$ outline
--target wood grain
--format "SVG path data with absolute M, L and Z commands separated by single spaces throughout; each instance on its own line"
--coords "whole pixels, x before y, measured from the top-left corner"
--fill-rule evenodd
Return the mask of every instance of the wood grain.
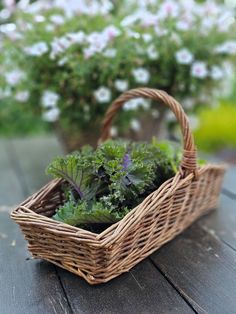
M 179 292 L 194 308 L 198 313 L 229 314 L 235 313 L 236 303 L 235 295 L 236 279 L 236 252 L 224 244 L 209 233 L 205 231 L 195 224 L 185 232 L 159 250 L 151 256 L 152 261 L 168 280 L 170 280 Z
M 214 211 L 209 215 L 201 219 L 198 224 L 200 226 L 210 233 L 216 238 L 222 241 L 228 245 L 236 251 L 236 200 L 229 197 L 225 195 L 221 195 L 219 207 L 216 211 Z
M 0 185 L 0 206 L 2 205 L 6 205 L 13 206 L 24 200 L 24 193 L 21 184 L 17 175 L 14 170 L 12 163 L 7 150 L 8 141 L 6 140 L 0 140 L 0 178 L 1 176 Z
M 236 201 L 236 166 L 230 166 L 230 167 L 226 173 L 223 183 L 223 188 L 227 191 L 229 192 L 229 196 L 231 193 L 232 198 L 233 196 Z
M 17 225 L 11 222 L 5 209 L 0 211 L 0 314 L 81 313 L 121 314 L 126 313 L 148 314 L 153 313 L 193 313 L 192 307 L 195 312 L 201 313 L 220 314 L 235 313 L 236 303 L 235 291 L 236 287 L 236 220 L 236 166 L 227 171 L 224 183 L 224 193 L 229 196 L 222 195 L 220 205 L 218 210 L 201 219 L 188 230 L 152 255 L 151 260 L 147 259 L 138 265 L 131 271 L 104 285 L 96 286 L 90 286 L 80 278 L 66 271 L 46 262 L 32 260 L 26 249 L 26 243 L 23 239 Z M 44 171 L 47 164 L 54 156 L 63 153 L 57 141 L 52 138 L 42 139 L 0 141 L 0 164 L 1 178 L 5 179 L 0 181 L 0 204 L 11 205 L 19 202 L 27 195 L 33 192 L 50 179 L 45 176 Z
M 70 314 L 71 311 L 53 265 L 45 262 L 40 262 L 30 259 L 30 256 L 26 249 L 26 244 L 18 228 L 14 222 L 10 220 L 8 212 L 0 212 L 0 298 L 0 314 L 40 314 L 45 313 L 66 314 Z
M 88 314 L 92 313 L 105 314 L 119 314 L 123 313 L 136 314 L 147 314 L 156 313 L 160 314 L 177 313 L 181 314 L 188 313 L 195 313 L 187 304 L 175 290 L 147 259 L 135 267 L 128 273 L 124 274 L 105 284 L 94 286 L 88 285 L 85 281 L 74 275 L 64 270 L 59 269 L 59 274 L 74 313 L 79 314 Z

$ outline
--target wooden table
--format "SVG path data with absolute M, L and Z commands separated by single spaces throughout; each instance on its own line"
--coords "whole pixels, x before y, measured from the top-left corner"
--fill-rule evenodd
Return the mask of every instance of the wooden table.
M 8 207 L 2 205 L 10 206 L 19 202 L 37 189 L 48 180 L 44 174 L 44 169 L 48 162 L 56 155 L 61 153 L 61 148 L 54 138 L 43 139 L 24 140 L 0 141 L 0 208 L 0 314 L 9 314 L 86 313 L 90 314 L 143 313 L 208 313 L 217 314 L 236 313 L 236 168 L 232 167 L 227 173 L 222 191 L 219 209 L 204 217 L 197 222 L 185 232 L 153 254 L 135 267 L 129 272 L 106 284 L 97 286 L 90 286 L 80 278 L 47 262 L 32 259 L 27 251 L 25 242 L 16 224 L 9 219 Z

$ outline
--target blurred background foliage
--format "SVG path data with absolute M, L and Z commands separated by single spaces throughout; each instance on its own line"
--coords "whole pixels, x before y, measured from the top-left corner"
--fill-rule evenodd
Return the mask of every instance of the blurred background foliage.
M 199 117 L 200 124 L 198 128 L 194 132 L 196 144 L 199 149 L 208 152 L 215 152 L 220 151 L 223 149 L 236 149 L 236 106 L 235 102 L 221 101 L 216 108 L 211 108 L 203 109 L 198 113 Z
M 235 7 L 225 5 L 225 1 L 193 1 L 181 0 L 177 2 L 169 0 L 161 1 L 110 1 L 106 0 L 96 1 L 56 1 L 19 1 L 7 0 L 1 2 L 0 22 L 0 43 L 1 47 L 0 60 L 0 136 L 20 136 L 40 134 L 54 131 L 58 126 L 70 134 L 80 134 L 95 124 L 99 125 L 106 109 L 112 100 L 125 90 L 145 85 L 166 90 L 179 100 L 190 117 L 190 122 L 194 131 L 198 149 L 213 152 L 228 148 L 235 149 L 236 127 L 236 83 L 232 83 L 236 52 L 236 36 Z M 113 129 L 114 135 L 130 128 L 137 133 L 146 125 L 139 124 L 140 118 L 149 113 L 151 119 L 160 123 L 160 115 L 152 104 L 142 100 L 127 104 L 117 123 L 117 128 Z M 175 132 L 174 116 L 166 112 L 161 118 L 165 121 L 174 134 Z M 80 16 L 78 20 L 78 7 Z

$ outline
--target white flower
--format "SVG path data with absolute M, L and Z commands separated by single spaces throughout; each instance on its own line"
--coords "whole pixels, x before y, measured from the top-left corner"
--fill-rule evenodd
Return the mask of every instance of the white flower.
M 106 42 L 107 40 L 106 36 L 103 36 L 105 35 L 98 32 L 94 32 L 90 33 L 87 37 L 88 44 L 89 42 L 91 45 L 95 45 L 98 42 Z
M 148 110 L 150 107 L 150 102 L 146 99 L 139 97 L 138 98 L 132 99 L 128 101 L 124 104 L 124 110 L 126 111 L 131 110 L 135 110 L 139 108 L 140 107 L 141 107 L 146 110 Z
M 52 24 L 48 24 L 45 26 L 45 30 L 48 32 L 53 32 L 55 30 L 55 26 Z
M 132 73 L 136 82 L 138 83 L 142 83 L 145 84 L 149 82 L 150 78 L 150 73 L 144 68 L 140 68 L 142 67 L 138 68 L 137 68 L 132 71 Z
M 127 36 L 131 38 L 138 39 L 141 37 L 140 33 L 133 31 L 129 29 L 127 31 Z
M 158 16 L 156 14 L 152 14 L 152 13 L 147 11 L 143 11 L 143 13 L 140 18 L 141 22 L 141 26 L 145 27 L 145 28 L 156 25 L 158 21 Z
M 177 3 L 173 1 L 166 1 L 161 4 L 161 5 L 157 15 L 158 15 L 158 18 L 162 20 L 167 18 L 170 17 L 174 18 L 178 16 L 179 12 L 179 7 Z
M 52 48 L 50 55 L 51 60 L 52 59 L 56 59 L 55 58 L 58 54 L 62 53 L 71 46 L 72 42 L 65 36 L 58 38 L 54 38 L 51 44 L 51 48 Z
M 10 19 L 10 17 L 12 13 L 12 11 L 6 8 L 5 8 L 1 10 L 0 13 L 0 19 L 3 20 L 7 20 L 9 17 Z
M 223 78 L 224 74 L 224 73 L 221 67 L 217 66 L 213 66 L 210 72 L 210 74 L 211 78 L 215 80 L 219 80 Z
M 116 49 L 112 48 L 108 49 L 106 49 L 103 54 L 105 57 L 110 58 L 114 58 L 115 57 L 117 52 Z
M 115 79 L 114 85 L 117 90 L 121 92 L 123 92 L 127 90 L 128 88 L 128 81 L 126 80 L 117 79 L 116 81 Z
M 136 13 L 129 15 L 125 17 L 124 18 L 121 22 L 121 26 L 125 28 L 132 25 L 133 24 L 137 21 L 140 17 L 139 13 L 136 12 Z
M 202 79 L 206 78 L 206 77 L 208 74 L 207 66 L 205 62 L 199 61 L 195 61 L 197 62 L 194 62 L 191 68 L 191 74 L 192 76 L 197 78 Z
M 22 33 L 16 31 L 14 32 L 8 33 L 7 36 L 11 41 L 14 41 L 22 39 L 24 37 Z M 1 43 L 2 45 L 2 42 Z
M 45 109 L 46 108 L 56 107 L 60 97 L 58 94 L 52 91 L 48 90 L 44 91 L 44 92 L 42 96 L 41 103 L 42 101 L 42 105 Z
M 60 110 L 58 108 L 54 107 L 55 108 L 52 108 L 44 112 L 43 111 L 42 117 L 44 121 L 50 122 L 54 122 L 58 120 L 60 114 Z
M 179 20 L 176 24 L 176 28 L 179 30 L 184 31 L 188 31 L 190 28 L 190 23 L 188 21 L 184 20 Z
M 110 89 L 107 88 L 103 86 L 101 86 L 101 87 L 97 89 L 94 93 L 94 95 L 96 99 L 99 103 L 105 103 L 110 101 L 111 99 L 111 93 Z
M 152 44 L 153 45 L 148 46 L 147 50 L 147 54 L 150 60 L 155 60 L 159 58 L 159 53 L 156 49 L 154 45 Z
M 136 110 L 137 109 L 139 105 L 137 101 L 135 100 L 137 99 L 132 99 L 128 101 L 124 104 L 123 109 L 126 111 L 132 110 Z
M 168 30 L 164 28 L 162 28 L 158 25 L 157 24 L 154 28 L 154 30 L 157 36 L 161 37 L 167 35 L 168 34 Z
M 217 23 L 218 28 L 219 32 L 228 32 L 230 28 L 235 22 L 235 19 L 234 12 L 232 9 L 232 12 L 226 11 L 228 12 L 225 12 L 218 18 Z
M 151 34 L 146 33 L 142 35 L 144 42 L 148 43 L 149 42 L 151 41 L 153 37 L 152 36 Z
M 207 31 L 208 30 L 212 29 L 215 25 L 216 21 L 213 17 L 209 17 L 208 15 L 207 19 L 203 19 L 201 27 L 202 27 L 202 30 L 203 34 L 207 34 L 206 35 L 208 34 Z
M 106 15 L 113 9 L 114 5 L 110 0 L 104 0 L 101 2 L 99 2 L 99 6 L 98 4 L 100 14 L 102 15 Z
M 22 71 L 18 69 L 17 69 L 15 70 L 14 70 L 10 72 L 5 73 L 5 79 L 7 83 L 11 86 L 15 86 L 16 85 L 25 77 L 25 73 Z
M 80 44 L 84 42 L 85 40 L 85 33 L 81 31 L 80 31 L 76 33 L 68 33 L 67 36 L 72 43 L 75 43 Z
M 90 45 L 88 48 L 89 49 L 95 53 L 98 52 L 102 52 L 106 47 L 108 43 L 108 39 L 107 35 L 103 33 L 93 32 L 87 36 L 87 40 Z
M 235 9 L 236 7 L 236 1 L 234 0 L 226 0 L 224 1 L 226 6 L 232 9 Z
M 27 55 L 34 56 L 40 56 L 44 54 L 48 51 L 48 47 L 46 43 L 44 42 L 39 42 L 29 47 L 26 47 L 24 50 Z
M 136 131 L 140 131 L 141 127 L 141 126 L 140 122 L 136 119 L 132 119 L 130 123 L 130 126 L 132 130 L 138 132 Z
M 107 26 L 103 31 L 103 35 L 105 35 L 108 41 L 111 40 L 116 37 L 120 35 L 121 33 L 121 32 L 118 28 L 113 25 L 109 25 L 111 26 Z
M 25 90 L 24 91 L 20 91 L 16 93 L 15 98 L 17 101 L 22 102 L 26 102 L 29 98 L 29 91 Z
M 34 17 L 34 21 L 37 23 L 41 23 L 45 21 L 45 17 L 42 15 L 37 15 Z
M 64 58 L 63 56 L 63 58 L 59 60 L 57 64 L 60 66 L 62 66 L 67 63 L 68 59 L 69 58 L 65 56 Z
M 34 27 L 32 23 L 25 23 L 25 30 L 33 30 Z
M 8 24 L 4 24 L 0 25 L 0 32 L 6 34 L 11 33 L 15 31 L 16 31 L 16 24 L 12 23 L 6 23 Z
M 65 1 L 63 0 L 57 0 L 56 2 L 56 6 L 62 8 L 65 13 L 68 17 L 83 15 L 95 16 L 96 15 L 106 15 L 110 12 L 113 7 L 113 3 L 109 0 L 105 0 L 99 1 L 95 0 L 91 1 L 79 0 L 69 0 Z
M 13 0 L 3 0 L 2 3 L 3 1 L 3 6 L 8 8 L 12 8 L 15 4 L 15 1 Z
M 188 49 L 184 48 L 180 50 L 175 53 L 175 57 L 177 62 L 180 64 L 190 64 L 193 60 L 193 56 L 192 54 Z
M 93 56 L 96 52 L 96 50 L 91 46 L 87 48 L 84 48 L 83 50 L 84 58 L 87 59 L 88 59 Z
M 236 54 L 236 41 L 232 41 L 234 40 L 230 41 L 227 41 L 224 43 L 216 47 L 215 50 L 216 53 L 223 53 L 227 54 L 232 55 Z
M 50 21 L 56 25 L 63 25 L 65 22 L 65 20 L 63 16 L 55 14 L 56 15 L 52 15 L 50 18 Z
M 116 137 L 118 134 L 118 129 L 117 128 L 113 126 L 112 128 L 111 126 L 110 133 L 111 137 Z

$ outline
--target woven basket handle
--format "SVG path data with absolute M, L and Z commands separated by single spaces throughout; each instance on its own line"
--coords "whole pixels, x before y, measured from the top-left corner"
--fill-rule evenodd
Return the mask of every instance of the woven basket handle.
M 140 97 L 145 98 L 149 98 L 160 102 L 168 106 L 172 110 L 176 117 L 180 125 L 183 137 L 183 141 L 184 149 L 182 160 L 180 166 L 180 171 L 183 177 L 184 177 L 191 173 L 197 174 L 197 157 L 196 150 L 192 133 L 190 129 L 189 122 L 187 117 L 181 105 L 172 97 L 165 92 L 161 90 L 154 89 L 148 88 L 136 88 L 128 91 L 124 93 L 115 100 L 108 109 L 105 115 L 102 125 L 101 136 L 99 140 L 99 143 L 103 142 L 110 137 L 110 131 L 112 124 L 113 120 L 117 113 L 124 104 L 131 99 Z

